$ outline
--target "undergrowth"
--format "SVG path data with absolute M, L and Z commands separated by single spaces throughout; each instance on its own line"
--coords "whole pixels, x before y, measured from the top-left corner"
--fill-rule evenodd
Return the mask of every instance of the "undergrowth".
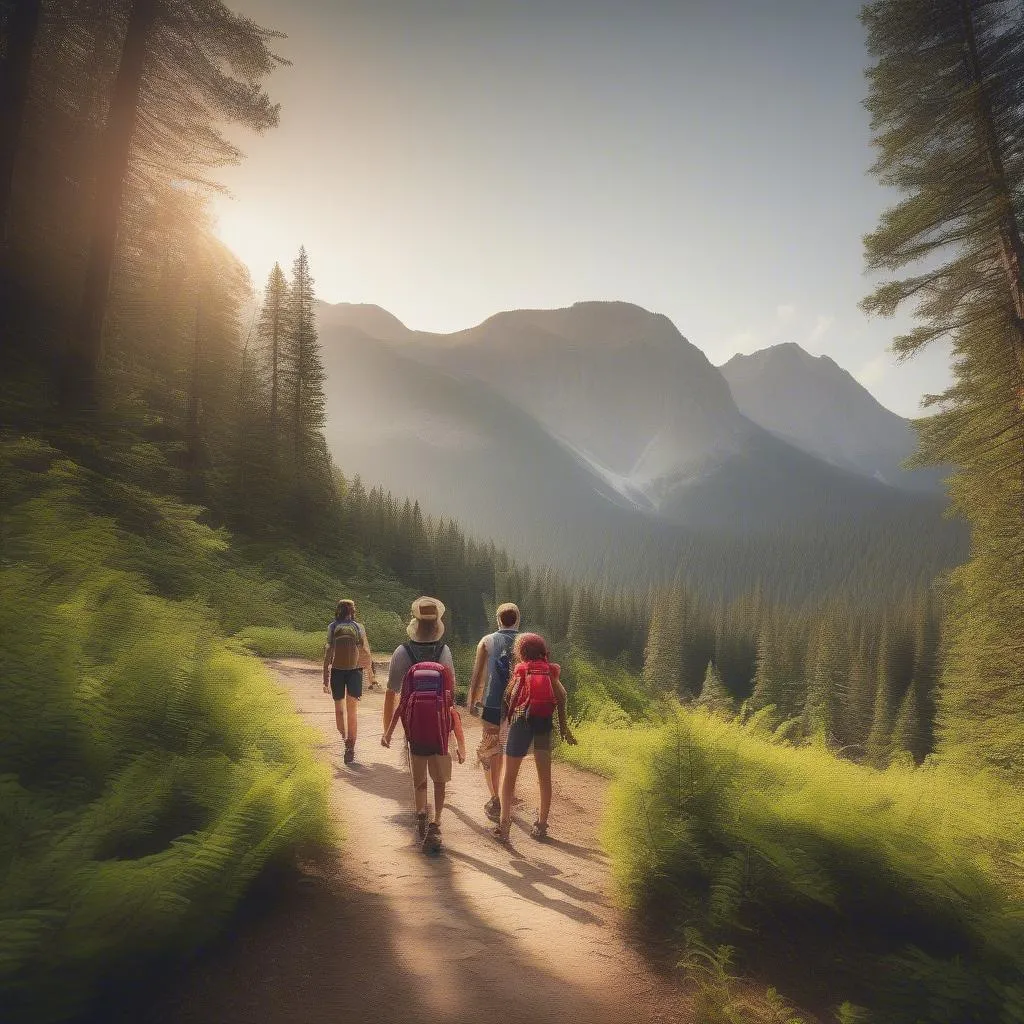
M 143 491 L 100 478 L 39 443 L 20 441 L 0 444 L 0 689 L 5 713 L 0 720 L 0 997 L 5 1021 L 43 1024 L 67 1019 L 84 1009 L 105 985 L 138 980 L 170 958 L 193 949 L 220 928 L 248 884 L 269 862 L 286 857 L 299 845 L 330 841 L 326 773 L 313 757 L 311 736 L 257 660 L 230 649 L 198 576 L 226 550 L 225 537 L 198 522 L 193 510 Z
M 841 761 L 821 748 L 777 745 L 709 715 L 681 710 L 661 728 L 621 730 L 582 726 L 581 743 L 590 753 L 565 752 L 570 759 L 589 761 L 616 777 L 604 837 L 625 902 L 650 928 L 678 939 L 697 931 L 709 945 L 734 946 L 737 966 L 748 976 L 765 979 L 805 1005 L 843 1014 L 845 1018 L 897 1024 L 985 1022 L 1017 1024 L 1024 1019 L 1024 808 L 1020 797 L 986 778 L 966 779 L 938 767 L 895 767 L 883 772 Z

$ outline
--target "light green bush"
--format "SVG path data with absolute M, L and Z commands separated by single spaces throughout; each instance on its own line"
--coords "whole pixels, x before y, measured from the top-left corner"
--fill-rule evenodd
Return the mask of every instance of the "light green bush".
M 35 444 L 0 445 L 0 555 L 0 823 L 0 1003 L 5 1021 L 49 1024 L 81 1013 L 105 982 L 134 979 L 208 938 L 222 925 L 248 884 L 268 862 L 288 856 L 298 845 L 330 840 L 326 773 L 313 756 L 311 735 L 258 661 L 229 649 L 204 602 L 170 600 L 148 593 L 147 573 L 182 584 L 194 572 L 189 561 L 218 553 L 223 538 L 190 520 L 183 507 L 133 494 L 134 510 L 146 510 L 155 547 L 150 559 L 139 535 L 126 532 L 127 512 L 101 516 L 89 474 Z M 174 566 L 173 545 L 183 566 Z
M 653 927 L 671 931 L 695 927 L 710 941 L 735 944 L 742 964 L 799 957 L 805 976 L 818 982 L 834 1001 L 862 1005 L 887 1024 L 981 1020 L 1010 1024 L 1024 1019 L 1024 800 L 983 777 L 968 780 L 938 768 L 899 767 L 880 772 L 837 759 L 821 748 L 780 746 L 708 715 L 679 712 L 674 722 L 654 732 L 655 740 L 625 749 L 630 733 L 599 732 L 598 749 L 617 748 L 621 758 L 604 839 L 614 859 L 616 879 L 627 904 Z

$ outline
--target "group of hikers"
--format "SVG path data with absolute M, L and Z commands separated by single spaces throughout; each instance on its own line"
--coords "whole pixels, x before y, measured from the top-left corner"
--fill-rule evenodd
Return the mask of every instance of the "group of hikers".
M 530 834 L 538 841 L 546 840 L 552 795 L 551 760 L 555 716 L 564 741 L 576 744 L 566 716 L 567 695 L 545 639 L 536 633 L 522 632 L 520 609 L 511 602 L 497 607 L 497 630 L 479 640 L 467 702 L 471 714 L 481 713 L 483 735 L 476 758 L 483 767 L 490 796 L 483 811 L 494 824 L 493 837 L 508 844 L 516 785 L 522 762 L 532 749 L 539 782 L 540 806 Z M 421 597 L 412 603 L 407 642 L 397 648 L 391 658 L 384 700 L 381 745 L 389 748 L 397 726 L 402 725 L 411 768 L 418 835 L 425 853 L 438 853 L 441 848 L 440 823 L 453 760 L 448 748 L 454 734 L 459 765 L 466 761 L 466 740 L 456 698 L 455 668 L 451 648 L 445 643 L 444 604 L 434 597 Z M 364 625 L 356 620 L 356 603 L 347 599 L 338 602 L 334 619 L 329 623 L 323 667 L 323 690 L 334 698 L 336 726 L 344 744 L 344 764 L 353 763 L 358 726 L 357 709 L 366 672 L 372 687 L 376 686 L 369 640 Z M 428 778 L 433 786 L 433 816 L 428 815 Z

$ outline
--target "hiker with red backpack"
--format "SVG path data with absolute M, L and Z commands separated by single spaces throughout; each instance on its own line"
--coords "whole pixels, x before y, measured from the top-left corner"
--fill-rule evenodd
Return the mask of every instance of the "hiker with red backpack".
M 551 760 L 554 717 L 557 713 L 560 733 L 567 743 L 574 746 L 577 742 L 568 725 L 566 713 L 567 694 L 561 682 L 559 665 L 550 662 L 549 649 L 544 639 L 536 633 L 521 633 L 515 641 L 512 677 L 505 696 L 506 712 L 509 724 L 506 742 L 502 783 L 500 820 L 492 833 L 503 843 L 508 843 L 511 824 L 512 797 L 522 762 L 532 746 L 540 791 L 540 807 L 530 835 L 539 842 L 547 839 L 548 819 L 552 797 Z
M 337 602 L 335 617 L 329 625 L 323 665 L 323 691 L 332 695 L 335 705 L 336 727 L 344 743 L 344 764 L 352 764 L 357 734 L 357 706 L 362 694 L 364 665 L 369 662 L 372 671 L 372 663 L 368 638 L 364 626 L 355 620 L 356 607 L 354 600 L 344 599 Z
M 408 745 L 413 779 L 418 832 L 424 853 L 438 853 L 441 847 L 440 820 L 445 801 L 446 785 L 451 778 L 452 760 L 449 750 L 450 734 L 456 734 L 458 763 L 465 762 L 465 741 L 461 719 L 455 704 L 455 677 L 451 649 L 444 643 L 443 604 L 434 598 L 423 597 L 412 603 L 412 617 L 407 630 L 410 640 L 395 651 L 390 668 L 386 705 L 398 697 L 398 703 L 388 720 L 380 743 L 389 748 L 393 731 L 401 720 Z M 428 776 L 433 783 L 434 799 L 434 820 L 428 821 Z

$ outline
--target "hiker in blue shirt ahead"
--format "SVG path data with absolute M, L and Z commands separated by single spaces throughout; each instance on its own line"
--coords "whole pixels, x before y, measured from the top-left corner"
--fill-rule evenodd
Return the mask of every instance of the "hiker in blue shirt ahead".
M 498 821 L 500 816 L 500 793 L 502 762 L 502 730 L 504 715 L 503 697 L 509 681 L 514 645 L 520 626 L 520 610 L 514 603 L 504 603 L 497 609 L 497 631 L 482 638 L 477 649 L 468 703 L 472 714 L 482 694 L 482 715 L 483 738 L 476 755 L 484 768 L 491 797 L 483 810 L 491 820 Z

